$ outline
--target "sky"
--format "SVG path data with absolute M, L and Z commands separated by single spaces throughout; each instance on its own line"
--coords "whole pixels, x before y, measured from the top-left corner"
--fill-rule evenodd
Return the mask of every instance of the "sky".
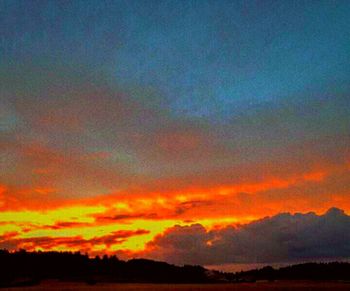
M 0 248 L 10 249 L 78 251 L 92 255 L 117 254 L 120 258 L 144 257 L 179 264 L 198 264 L 217 266 L 350 259 L 350 201 L 350 1 L 87 1 L 32 1 L 1 0 L 0 5 Z

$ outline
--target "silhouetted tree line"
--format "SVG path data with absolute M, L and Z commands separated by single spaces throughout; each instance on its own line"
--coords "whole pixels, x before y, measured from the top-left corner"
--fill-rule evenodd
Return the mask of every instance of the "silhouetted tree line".
M 45 279 L 55 279 L 65 281 L 85 282 L 89 284 L 94 284 L 98 282 L 153 283 L 214 283 L 237 282 L 253 282 L 259 280 L 343 280 L 350 281 L 350 263 L 335 262 L 331 263 L 311 263 L 301 264 L 275 269 L 269 266 L 259 269 L 234 273 L 227 273 L 216 271 L 210 271 L 200 266 L 177 266 L 166 263 L 144 259 L 134 259 L 127 261 L 120 260 L 115 256 L 107 256 L 91 258 L 78 252 L 29 252 L 22 250 L 15 252 L 9 252 L 5 250 L 0 250 L 0 287 L 27 285 L 34 285 Z
M 29 285 L 36 284 L 45 279 L 56 279 L 66 281 L 78 281 L 93 284 L 97 282 L 127 282 L 150 283 L 204 283 L 215 282 L 218 280 L 207 274 L 207 270 L 200 266 L 185 266 L 181 267 L 162 262 L 143 259 L 134 259 L 127 261 L 120 260 L 115 256 L 107 256 L 91 258 L 85 255 L 79 253 L 65 252 L 26 252 L 24 249 L 13 253 L 6 250 L 0 250 L 0 286 L 8 286 Z
M 350 263 L 344 262 L 332 262 L 328 263 L 310 263 L 298 264 L 280 268 L 276 269 L 270 266 L 267 266 L 263 268 L 246 271 L 235 273 L 233 277 L 235 281 L 248 281 L 267 280 L 271 281 L 278 280 L 325 280 L 350 281 Z

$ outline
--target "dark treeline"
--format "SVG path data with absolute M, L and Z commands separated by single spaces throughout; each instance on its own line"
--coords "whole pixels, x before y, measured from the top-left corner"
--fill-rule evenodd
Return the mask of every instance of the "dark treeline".
M 350 263 L 342 262 L 331 262 L 327 263 L 310 263 L 298 264 L 280 268 L 276 269 L 272 268 L 271 266 L 267 266 L 263 268 L 235 273 L 234 277 L 236 281 L 248 281 L 267 280 L 271 281 L 276 280 L 325 280 L 350 281 Z
M 78 281 L 93 284 L 97 282 L 121 282 L 154 283 L 202 283 L 217 282 L 221 272 L 210 272 L 212 275 L 204 268 L 200 266 L 185 266 L 181 267 L 161 262 L 143 259 L 134 259 L 127 261 L 120 260 L 115 256 L 107 256 L 91 258 L 85 255 L 79 253 L 63 252 L 27 252 L 23 250 L 17 252 L 11 253 L 5 250 L 0 250 L 0 286 L 12 286 L 36 284 L 45 279 L 55 279 L 67 281 Z
M 115 256 L 107 256 L 91 258 L 80 253 L 64 252 L 27 252 L 23 250 L 15 252 L 9 252 L 5 250 L 0 250 L 0 287 L 38 284 L 41 280 L 54 279 L 65 281 L 85 282 L 89 284 L 94 284 L 99 282 L 142 283 L 214 283 L 237 282 L 253 282 L 259 280 L 350 280 L 350 263 L 312 263 L 302 264 L 276 269 L 268 266 L 261 269 L 234 273 L 226 273 L 215 271 L 210 271 L 200 266 L 177 266 L 166 263 L 143 259 L 134 259 L 127 261 L 120 260 Z

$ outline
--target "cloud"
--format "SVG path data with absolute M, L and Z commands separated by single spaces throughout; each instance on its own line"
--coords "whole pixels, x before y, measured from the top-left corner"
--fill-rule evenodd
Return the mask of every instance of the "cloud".
M 201 224 L 194 224 L 190 226 L 175 226 L 166 230 L 163 234 L 156 236 L 153 241 L 149 242 L 145 251 L 138 255 L 180 264 L 204 264 L 249 263 L 265 263 L 328 259 L 350 258 L 350 217 L 341 210 L 336 208 L 332 208 L 322 215 L 317 215 L 311 212 L 304 214 L 297 213 L 293 215 L 289 213 L 282 213 L 272 217 L 268 217 L 251 223 L 235 227 L 229 226 L 220 229 L 206 230 Z
M 113 245 L 124 243 L 129 238 L 133 236 L 148 234 L 150 232 L 143 229 L 139 229 L 134 231 L 128 230 L 115 231 L 103 236 L 99 236 L 88 239 L 86 239 L 81 236 L 53 237 L 47 236 L 24 238 L 17 237 L 18 233 L 14 232 L 10 232 L 6 233 L 0 237 L 0 248 L 5 248 L 10 250 L 14 250 L 22 248 L 29 250 L 43 249 L 48 250 L 58 249 L 63 247 L 68 249 L 90 251 L 97 246 L 104 246 L 105 250 L 107 250 Z
M 144 213 L 139 214 L 135 213 L 137 214 L 122 214 L 109 216 L 101 215 L 94 215 L 95 221 L 98 222 L 108 223 L 112 223 L 117 221 L 121 223 L 129 220 L 142 219 L 159 219 L 158 215 L 156 213 L 142 214 Z
M 350 193 L 347 186 L 350 181 L 349 170 L 330 166 L 328 169 L 324 167 L 304 174 L 292 173 L 283 178 L 261 179 L 257 182 L 243 181 L 221 186 L 203 187 L 180 188 L 170 191 L 148 192 L 148 189 L 142 189 L 138 192 L 117 193 L 93 198 L 89 203 L 93 205 L 101 203 L 107 210 L 94 216 L 97 222 L 106 222 L 116 220 L 131 220 L 139 218 L 154 220 L 171 219 L 197 221 L 201 219 L 213 219 L 228 218 L 233 220 L 247 221 L 282 212 L 306 212 L 312 210 L 319 214 L 334 206 L 348 210 L 350 206 L 348 197 Z M 174 185 L 178 185 L 177 181 L 168 181 Z

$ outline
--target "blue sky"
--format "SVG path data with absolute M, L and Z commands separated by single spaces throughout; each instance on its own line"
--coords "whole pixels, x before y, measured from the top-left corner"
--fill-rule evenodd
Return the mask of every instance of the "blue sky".
M 349 80 L 350 25 L 349 21 L 350 5 L 347 1 L 118 1 L 1 1 L 2 36 L 1 47 L 2 62 L 32 60 L 57 64 L 73 64 L 77 66 L 88 66 L 93 70 L 106 73 L 117 85 L 150 87 L 159 93 L 174 113 L 192 116 L 208 116 L 225 119 L 237 110 L 243 110 L 269 102 L 278 102 L 282 99 L 298 98 L 305 93 L 318 94 L 334 87 L 340 91 L 349 89 L 343 87 Z

